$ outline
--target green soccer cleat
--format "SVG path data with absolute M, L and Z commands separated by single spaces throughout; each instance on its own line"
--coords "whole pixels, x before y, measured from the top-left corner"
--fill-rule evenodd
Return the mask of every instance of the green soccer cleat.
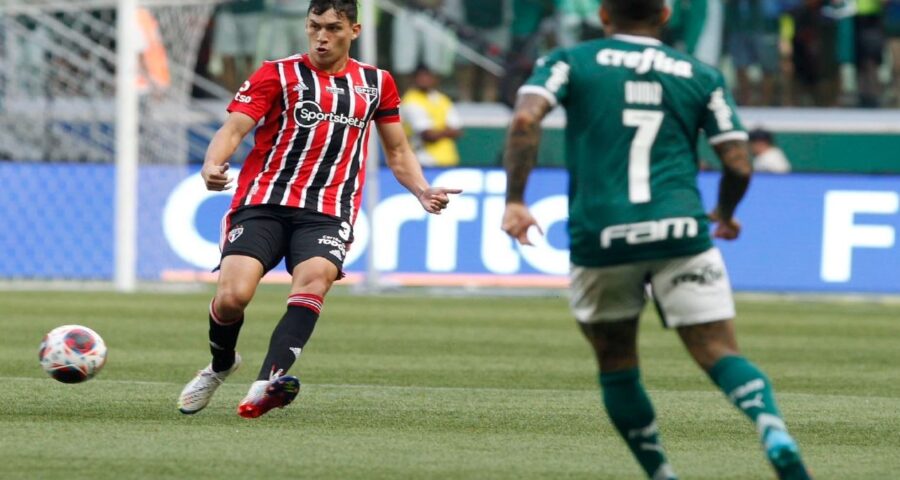
M 766 455 L 776 472 L 779 480 L 813 480 L 802 461 L 796 441 L 785 430 L 772 429 L 765 435 L 763 443 Z

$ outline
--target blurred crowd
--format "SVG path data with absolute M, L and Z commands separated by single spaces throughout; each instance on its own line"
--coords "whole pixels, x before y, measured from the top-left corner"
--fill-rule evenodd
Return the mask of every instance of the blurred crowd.
M 740 104 L 752 106 L 836 106 L 857 107 L 900 106 L 900 0 L 668 0 L 674 13 L 667 29 L 665 41 L 725 70 Z M 424 65 L 438 76 L 442 87 L 455 101 L 511 103 L 517 87 L 528 75 L 535 59 L 553 48 L 604 36 L 597 13 L 601 0 L 384 0 L 378 15 L 378 64 L 393 71 L 402 89 L 412 85 L 414 71 Z M 305 51 L 308 44 L 302 26 L 309 0 L 236 0 L 222 4 L 211 23 L 199 67 L 230 90 L 235 90 L 259 62 Z

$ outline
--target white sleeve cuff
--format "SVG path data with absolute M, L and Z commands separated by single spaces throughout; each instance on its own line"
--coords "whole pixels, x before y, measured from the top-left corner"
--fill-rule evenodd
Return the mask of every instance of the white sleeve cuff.
M 725 132 L 709 138 L 708 141 L 710 145 L 717 145 L 729 141 L 747 141 L 749 137 L 748 133 L 744 131 L 731 131 L 729 132 Z
M 543 97 L 549 101 L 551 105 L 555 107 L 558 103 L 557 97 L 547 89 L 543 87 L 534 85 L 526 85 L 519 88 L 517 95 L 530 94 L 535 94 Z

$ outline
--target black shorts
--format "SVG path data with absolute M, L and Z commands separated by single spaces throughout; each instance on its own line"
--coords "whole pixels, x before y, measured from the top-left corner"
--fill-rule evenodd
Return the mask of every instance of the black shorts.
M 222 258 L 229 255 L 243 255 L 255 258 L 262 264 L 266 272 L 276 267 L 283 257 L 287 271 L 291 274 L 296 265 L 311 258 L 321 257 L 331 261 L 339 270 L 338 279 L 344 278 L 343 263 L 353 239 L 353 228 L 347 221 L 309 209 L 289 207 L 277 205 L 259 205 L 242 208 L 230 214 L 222 243 Z

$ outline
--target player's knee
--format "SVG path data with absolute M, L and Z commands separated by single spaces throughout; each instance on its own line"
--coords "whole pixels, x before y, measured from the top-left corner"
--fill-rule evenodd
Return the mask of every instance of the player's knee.
M 215 301 L 216 314 L 224 321 L 235 321 L 241 318 L 245 309 L 249 303 L 251 297 L 234 290 L 226 289 L 218 292 Z
M 322 297 L 329 291 L 333 281 L 328 275 L 322 275 L 306 277 L 302 281 L 296 282 L 292 287 L 291 294 L 313 294 Z
M 329 261 L 320 259 L 312 259 L 298 265 L 294 270 L 294 278 L 292 284 L 291 294 L 302 294 L 300 293 L 312 294 L 324 297 L 340 273 L 337 267 Z

